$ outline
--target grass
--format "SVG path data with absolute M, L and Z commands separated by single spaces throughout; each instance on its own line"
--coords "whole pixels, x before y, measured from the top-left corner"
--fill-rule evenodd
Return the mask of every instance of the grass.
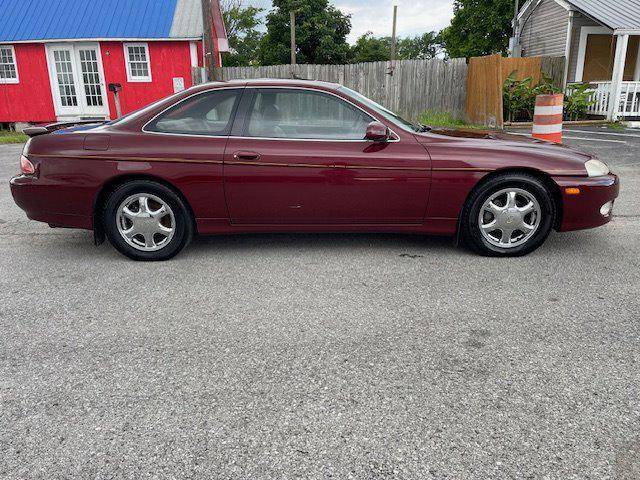
M 419 121 L 421 124 L 435 127 L 460 128 L 486 128 L 479 125 L 470 124 L 460 119 L 454 118 L 450 113 L 444 112 L 427 111 L 420 116 Z
M 28 137 L 22 133 L 12 131 L 0 130 L 0 144 L 23 143 L 27 141 Z

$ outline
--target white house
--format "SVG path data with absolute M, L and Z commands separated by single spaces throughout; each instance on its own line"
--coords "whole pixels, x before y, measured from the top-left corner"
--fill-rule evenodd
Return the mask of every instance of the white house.
M 572 83 L 589 82 L 592 86 L 596 103 L 591 107 L 589 113 L 615 120 L 621 117 L 640 117 L 640 0 L 528 0 L 519 12 L 512 47 L 512 56 L 563 56 L 567 59 L 565 71 L 565 83 L 570 89 Z

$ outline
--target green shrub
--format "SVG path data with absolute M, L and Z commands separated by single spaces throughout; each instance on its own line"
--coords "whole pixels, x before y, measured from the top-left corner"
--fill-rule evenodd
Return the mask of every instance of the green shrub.
M 560 93 L 560 89 L 554 86 L 551 78 L 543 74 L 539 83 L 535 86 L 532 85 L 533 79 L 530 77 L 520 80 L 516 80 L 517 70 L 513 70 L 503 84 L 503 98 L 504 114 L 505 120 L 510 122 L 525 121 L 532 121 L 534 112 L 537 95 Z
M 586 118 L 587 114 L 588 108 L 596 102 L 592 98 L 593 92 L 589 91 L 590 85 L 586 83 L 573 87 L 571 93 L 565 95 L 564 104 L 565 119 L 574 121 Z

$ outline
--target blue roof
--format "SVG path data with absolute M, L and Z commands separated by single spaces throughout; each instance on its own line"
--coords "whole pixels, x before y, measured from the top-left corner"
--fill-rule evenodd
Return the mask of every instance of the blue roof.
M 199 38 L 202 33 L 202 20 L 200 0 L 0 0 L 0 42 L 78 39 L 132 39 Z

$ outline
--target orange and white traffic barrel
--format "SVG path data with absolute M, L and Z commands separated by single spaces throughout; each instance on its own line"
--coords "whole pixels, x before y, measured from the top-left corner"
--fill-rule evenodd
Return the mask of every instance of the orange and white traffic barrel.
M 536 99 L 532 137 L 557 143 L 562 143 L 562 131 L 564 95 L 560 94 L 554 94 L 550 95 L 539 95 Z

